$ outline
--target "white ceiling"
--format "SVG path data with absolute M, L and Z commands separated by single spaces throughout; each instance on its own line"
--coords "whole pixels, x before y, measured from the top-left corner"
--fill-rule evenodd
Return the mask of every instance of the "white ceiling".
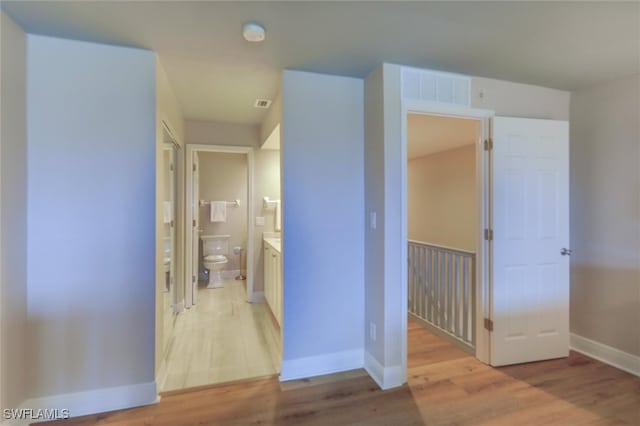
M 451 117 L 416 114 L 409 114 L 407 120 L 407 157 L 409 160 L 473 144 L 477 138 L 479 121 L 475 120 Z
M 380 63 L 389 62 L 521 82 L 568 90 L 640 72 L 640 2 L 453 2 L 343 2 L 295 1 L 273 2 L 162 1 L 103 1 L 99 2 L 23 1 L 2 0 L 1 8 L 28 32 L 75 39 L 147 48 L 158 52 L 187 119 L 251 123 L 260 123 L 266 111 L 253 108 L 255 98 L 273 98 L 278 90 L 280 71 L 287 68 L 363 78 Z M 267 28 L 267 40 L 260 44 L 247 43 L 241 36 L 242 23 L 258 20 Z

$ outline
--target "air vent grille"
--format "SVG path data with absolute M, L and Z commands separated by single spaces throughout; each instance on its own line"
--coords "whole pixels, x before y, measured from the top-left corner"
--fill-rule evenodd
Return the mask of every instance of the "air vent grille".
M 254 106 L 256 108 L 260 108 L 265 109 L 269 108 L 272 102 L 272 100 L 266 99 L 256 99 Z

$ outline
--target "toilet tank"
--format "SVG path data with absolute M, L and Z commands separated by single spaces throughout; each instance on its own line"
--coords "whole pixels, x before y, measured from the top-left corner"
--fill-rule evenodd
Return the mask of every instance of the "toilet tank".
M 229 243 L 230 235 L 203 235 L 199 238 L 201 238 L 203 242 L 203 256 L 212 255 L 223 255 L 227 256 L 229 253 Z

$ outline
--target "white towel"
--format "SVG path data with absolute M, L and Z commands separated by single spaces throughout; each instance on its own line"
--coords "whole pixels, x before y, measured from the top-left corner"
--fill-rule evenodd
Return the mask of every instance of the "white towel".
M 163 204 L 163 222 L 166 223 L 170 223 L 173 219 L 172 203 L 169 201 L 164 201 Z
M 281 200 L 275 201 L 275 231 L 281 231 L 281 201 L 279 201 Z
M 224 201 L 210 201 L 210 222 L 226 222 L 227 218 L 227 203 Z

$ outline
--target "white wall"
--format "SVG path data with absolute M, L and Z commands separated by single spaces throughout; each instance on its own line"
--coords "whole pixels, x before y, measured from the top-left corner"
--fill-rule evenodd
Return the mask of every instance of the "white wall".
M 26 81 L 26 34 L 8 16 L 0 12 L 1 45 L 0 94 L 1 103 L 0 134 L 0 347 L 0 408 L 16 408 L 26 396 L 25 379 L 25 347 L 27 339 L 27 280 L 26 257 L 27 222 L 26 218 L 27 204 Z
M 259 143 L 262 146 L 282 119 L 282 94 L 279 92 L 273 101 L 262 122 L 260 126 L 260 139 Z
M 28 230 L 28 383 L 31 398 L 86 391 L 70 401 L 62 399 L 57 404 L 77 404 L 69 407 L 73 415 L 152 402 L 156 396 L 154 380 L 155 280 L 155 169 L 156 153 L 155 56 L 148 51 L 29 35 L 28 40 Z M 129 386 L 111 400 L 105 388 Z
M 259 126 L 229 123 L 200 121 L 188 120 L 185 123 L 185 139 L 188 144 L 220 145 L 231 146 L 248 146 L 255 147 L 259 146 L 260 138 L 259 140 L 260 131 Z
M 364 316 L 363 235 L 364 224 L 363 175 L 363 80 L 293 71 L 284 71 L 282 85 L 282 138 L 284 323 L 283 380 L 363 367 Z
M 402 181 L 402 165 L 406 160 L 401 143 L 401 118 L 400 66 L 385 63 L 366 78 L 366 119 L 365 166 L 366 212 L 377 211 L 378 225 L 376 230 L 368 229 L 365 252 L 366 278 L 366 324 L 375 323 L 378 331 L 377 341 L 366 340 L 366 350 L 369 355 L 367 369 L 384 388 L 400 385 L 406 381 L 406 373 L 402 370 L 406 348 L 403 344 L 405 319 L 401 314 L 401 305 L 407 303 L 403 296 L 403 286 L 398 284 L 406 281 L 403 253 L 406 243 L 401 226 L 403 222 L 401 197 Z M 526 116 L 534 118 L 566 119 L 569 115 L 569 93 L 562 91 L 496 80 L 472 78 L 472 107 L 495 110 L 497 115 L 516 116 Z M 481 98 L 479 92 L 481 88 L 485 89 L 485 96 Z
M 640 74 L 631 77 L 605 83 L 573 92 L 571 103 L 571 247 L 574 252 L 571 258 L 571 303 L 570 318 L 571 332 L 636 356 L 640 356 L 640 263 Z
M 475 132 L 470 133 L 468 137 L 472 144 L 459 148 L 440 152 L 409 160 L 407 169 L 408 239 L 472 251 L 476 251 L 477 229 L 476 157 L 474 140 Z
M 560 120 L 569 120 L 569 113 L 570 93 L 566 91 L 500 80 L 477 77 L 473 77 L 471 81 L 471 107 L 476 108 L 493 110 L 497 116 L 503 116 Z M 483 96 L 479 95 L 482 89 Z
M 386 388 L 400 385 L 404 382 L 403 361 L 404 351 L 402 347 L 405 319 L 400 308 L 402 301 L 402 250 L 406 242 L 402 237 L 400 216 L 402 195 L 400 165 L 407 161 L 400 148 L 401 105 L 400 100 L 400 67 L 385 63 L 366 78 L 365 101 L 365 207 L 368 221 L 371 214 L 376 213 L 376 229 L 367 224 L 365 253 L 366 299 L 366 311 L 365 324 L 367 328 L 365 364 L 368 371 L 381 387 Z M 375 326 L 377 332 L 375 338 L 370 335 L 371 326 Z
M 385 257 L 384 244 L 385 215 L 384 202 L 385 193 L 384 188 L 385 165 L 384 138 L 384 93 L 383 68 L 379 67 L 366 78 L 364 95 L 365 129 L 364 171 L 365 175 L 365 236 L 365 301 L 365 352 L 382 366 L 385 362 L 384 310 L 385 306 L 384 291 L 384 261 Z M 376 212 L 377 229 L 371 229 L 367 220 L 370 214 Z M 371 338 L 369 328 L 372 323 L 376 325 L 378 335 L 375 341 Z
M 281 182 L 280 175 L 280 151 L 274 150 L 255 150 L 254 155 L 254 211 L 256 215 L 264 217 L 264 227 L 256 226 L 254 238 L 254 292 L 262 292 L 264 288 L 264 252 L 262 240 L 263 236 L 263 232 L 279 232 L 275 230 L 275 208 L 271 207 L 266 209 L 263 206 L 263 197 L 268 197 L 273 200 L 277 200 L 281 199 L 281 195 L 280 186 Z

